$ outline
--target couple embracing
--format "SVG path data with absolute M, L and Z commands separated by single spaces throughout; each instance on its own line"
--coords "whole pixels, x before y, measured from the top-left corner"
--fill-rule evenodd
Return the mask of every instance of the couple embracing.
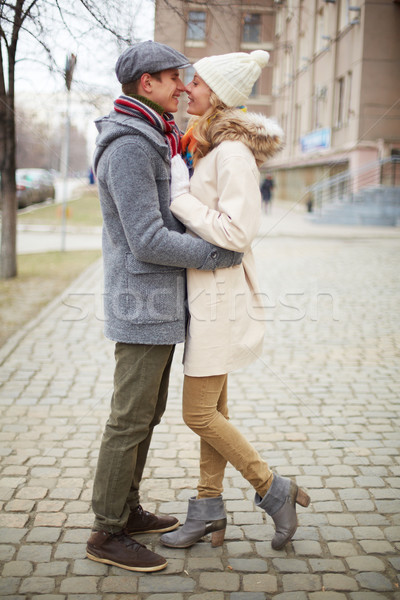
M 122 86 L 122 95 L 115 101 L 112 113 L 96 122 L 99 131 L 94 160 L 103 217 L 103 250 L 105 297 L 105 336 L 116 342 L 114 381 L 110 415 L 103 434 L 94 483 L 92 505 L 96 517 L 86 550 L 89 559 L 135 571 L 151 572 L 164 569 L 168 561 L 133 539 L 134 534 L 160 532 L 162 545 L 185 549 L 211 532 L 213 545 L 222 545 L 227 522 L 222 495 L 225 466 L 229 461 L 255 489 L 255 504 L 272 517 L 275 527 L 272 548 L 281 549 L 293 536 L 297 528 L 296 503 L 307 506 L 310 498 L 291 480 L 272 473 L 265 461 L 228 419 L 227 373 L 255 361 L 261 350 L 264 328 L 251 244 L 257 233 L 261 210 L 258 167 L 281 148 L 283 133 L 277 124 L 260 115 L 247 113 L 244 105 L 270 55 L 260 49 L 249 54 L 241 52 L 203 58 L 194 64 L 195 76 L 185 89 L 178 70 L 191 66 L 185 56 L 164 44 L 148 41 L 131 46 L 121 54 L 116 65 L 116 75 Z M 182 528 L 174 516 L 157 516 L 141 508 L 139 490 L 154 427 L 159 423 L 166 407 L 170 369 L 176 343 L 185 341 L 184 364 L 183 421 L 200 437 L 200 476 L 196 496 L 189 499 L 187 518 Z M 181 93 L 187 92 L 192 120 L 183 138 L 173 119 Z

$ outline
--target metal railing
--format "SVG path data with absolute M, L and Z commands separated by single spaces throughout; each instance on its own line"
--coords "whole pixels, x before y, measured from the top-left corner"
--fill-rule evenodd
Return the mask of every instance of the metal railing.
M 367 190 L 371 191 L 388 187 L 392 188 L 400 185 L 400 157 L 390 157 L 364 165 L 356 170 L 343 172 L 331 177 L 317 182 L 306 188 L 307 197 L 311 199 L 314 211 L 320 212 L 323 206 L 336 202 L 346 203 L 359 202 L 364 201 Z

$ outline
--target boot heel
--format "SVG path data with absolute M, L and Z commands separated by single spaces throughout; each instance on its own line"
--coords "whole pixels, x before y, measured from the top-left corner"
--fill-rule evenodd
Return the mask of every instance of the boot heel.
M 296 503 L 304 507 L 307 507 L 310 503 L 310 497 L 305 491 L 300 488 L 298 488 L 296 498 Z
M 223 545 L 225 534 L 225 528 L 221 530 L 212 532 L 211 537 L 211 543 L 212 547 L 216 547 L 221 546 Z

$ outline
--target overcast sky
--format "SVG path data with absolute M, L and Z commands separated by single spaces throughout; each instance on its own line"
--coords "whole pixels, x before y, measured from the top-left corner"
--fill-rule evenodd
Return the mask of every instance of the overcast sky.
M 109 33 L 103 32 L 88 32 L 88 23 L 83 15 L 69 14 L 69 23 L 73 35 L 68 35 L 58 16 L 49 16 L 50 28 L 50 38 L 45 39 L 51 48 L 59 68 L 64 69 L 67 54 L 71 53 L 77 54 L 77 62 L 74 74 L 73 88 L 84 91 L 88 89 L 95 92 L 108 91 L 112 94 L 118 92 L 120 87 L 115 77 L 114 69 L 117 58 L 124 46 L 118 45 Z M 40 50 L 40 45 L 31 37 L 36 37 L 31 31 L 31 35 L 21 36 L 17 52 L 16 81 L 16 94 L 19 101 L 32 101 L 32 95 L 59 91 L 66 88 L 62 72 L 49 72 L 47 57 Z M 124 34 L 123 27 L 130 19 L 134 24 L 134 28 L 131 34 L 138 40 L 154 39 L 154 4 L 152 0 L 129 0 L 125 3 L 121 0 L 121 33 Z M 124 11 L 128 3 L 132 14 L 128 15 Z M 80 8 L 77 2 L 75 11 Z
M 39 37 L 32 22 L 28 26 L 30 30 L 21 36 L 17 50 L 16 81 L 15 85 L 16 93 L 17 119 L 24 119 L 35 135 L 42 135 L 37 125 L 38 121 L 47 121 L 58 126 L 62 136 L 64 131 L 66 104 L 66 91 L 64 71 L 67 54 L 73 53 L 78 56 L 71 89 L 71 120 L 84 134 L 88 142 L 88 165 L 90 162 L 97 131 L 93 120 L 107 113 L 112 109 L 112 99 L 120 95 L 121 89 L 115 75 L 115 62 L 126 44 L 118 43 L 112 35 L 104 31 L 91 32 L 89 22 L 78 0 L 58 0 L 64 9 L 72 35 L 67 33 L 58 13 L 50 13 L 51 1 L 39 4 L 48 11 L 43 19 L 49 30 L 43 33 L 43 38 L 51 49 L 57 66 L 53 72 L 49 71 L 48 59 L 35 38 Z M 154 33 L 154 0 L 105 0 L 108 6 L 114 2 L 116 7 L 121 9 L 116 15 L 116 21 L 114 25 L 122 35 L 126 36 L 128 24 L 132 24 L 129 28 L 130 37 L 138 41 L 153 39 Z M 109 99 L 99 105 L 96 97 L 106 93 Z M 36 120 L 30 120 L 28 116 L 36 114 Z

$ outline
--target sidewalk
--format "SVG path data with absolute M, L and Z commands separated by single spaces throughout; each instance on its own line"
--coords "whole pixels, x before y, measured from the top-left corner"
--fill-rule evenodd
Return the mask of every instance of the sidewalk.
M 60 251 L 62 246 L 62 231 L 60 227 L 36 226 L 32 225 L 19 225 L 17 239 L 17 254 L 28 254 L 55 251 Z M 82 250 L 94 250 L 101 249 L 101 227 L 79 228 L 74 228 L 68 225 L 65 232 L 65 251 Z
M 328 225 L 317 225 L 312 222 L 305 213 L 303 205 L 295 206 L 285 203 L 275 202 L 271 213 L 264 215 L 260 230 L 260 237 L 273 237 L 280 236 L 324 238 L 359 238 L 374 239 L 383 237 L 398 238 L 400 234 L 400 228 L 364 227 L 340 227 Z M 61 227 L 52 227 L 36 225 L 18 225 L 17 250 L 18 254 L 52 251 L 58 251 L 61 247 Z M 73 227 L 67 224 L 65 240 L 66 250 L 88 250 L 101 249 L 101 227 Z
M 267 326 L 263 355 L 253 365 L 230 375 L 230 417 L 278 473 L 295 478 L 311 495 L 312 505 L 298 509 L 300 526 L 292 543 L 279 553 L 271 549 L 272 521 L 254 506 L 251 487 L 231 466 L 227 468 L 224 493 L 229 523 L 225 546 L 213 549 L 206 540 L 184 551 L 161 547 L 156 534 L 137 536 L 138 540 L 168 558 L 168 568 L 156 574 L 137 574 L 85 560 L 85 545 L 92 522 L 90 504 L 92 480 L 103 426 L 108 414 L 113 372 L 113 346 L 102 334 L 101 263 L 96 263 L 0 350 L 0 413 L 1 417 L 0 472 L 0 553 L 1 563 L 0 596 L 10 600 L 292 600 L 400 600 L 400 296 L 399 275 L 400 233 L 399 229 L 330 228 L 308 224 L 301 212 L 274 205 L 272 214 L 264 216 L 255 249 L 262 290 L 265 295 Z M 144 508 L 185 518 L 187 498 L 194 495 L 198 470 L 198 439 L 181 420 L 182 345 L 178 345 L 173 366 L 167 411 L 154 436 L 142 488 Z
M 101 249 L 101 235 L 102 227 L 97 227 L 71 226 L 67 220 L 64 233 L 61 225 L 53 226 L 18 223 L 17 228 L 18 232 L 17 239 L 17 254 L 26 254 L 55 251 L 60 251 L 63 246 L 66 251 L 81 250 L 94 250 Z M 73 200 L 78 198 L 81 193 L 90 188 L 84 180 L 80 179 L 68 179 L 67 194 L 68 200 Z M 64 191 L 63 188 L 64 183 L 60 178 L 56 183 L 56 203 L 61 205 Z M 32 212 L 40 208 L 40 205 L 32 205 L 23 212 Z

